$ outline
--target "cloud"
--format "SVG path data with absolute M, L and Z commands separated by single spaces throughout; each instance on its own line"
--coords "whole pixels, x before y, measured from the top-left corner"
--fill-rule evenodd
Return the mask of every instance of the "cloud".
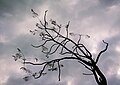
M 100 4 L 103 6 L 110 6 L 116 4 L 120 2 L 119 0 L 99 0 Z
M 18 14 L 20 16 L 19 14 L 24 14 L 29 10 L 32 8 L 36 7 L 44 2 L 43 1 L 43 0 L 38 1 L 40 0 L 33 1 L 35 0 L 28 0 L 26 1 L 22 0 L 20 1 L 16 0 L 12 0 L 9 2 L 5 0 L 1 0 L 0 3 L 0 14 L 1 12 L 0 16 L 3 17 L 6 15 L 4 14 L 11 14 L 15 16 L 18 16 L 15 14 Z
M 19 67 L 19 66 L 14 63 L 10 60 L 8 59 L 11 59 L 11 55 L 15 53 L 17 47 L 21 48 L 23 52 L 24 52 L 26 56 L 44 56 L 44 55 L 40 53 L 40 49 L 34 49 L 29 45 L 32 44 L 39 44 L 39 39 L 30 35 L 29 30 L 35 28 L 35 24 L 37 21 L 31 17 L 30 9 L 32 8 L 37 12 L 39 12 L 41 18 L 43 15 L 45 10 L 48 9 L 48 18 L 52 18 L 56 20 L 64 25 L 70 20 L 71 21 L 70 28 L 70 32 L 73 32 L 83 34 L 88 34 L 92 37 L 90 39 L 86 39 L 85 41 L 86 46 L 91 50 L 95 50 L 96 52 L 94 53 L 97 53 L 102 49 L 104 48 L 104 44 L 102 42 L 103 39 L 109 43 L 109 47 L 107 51 L 102 55 L 100 59 L 99 64 L 100 67 L 103 72 L 107 76 L 109 85 L 120 85 L 119 78 L 120 77 L 116 77 L 117 73 L 119 69 L 119 59 L 120 61 L 119 54 L 120 50 L 119 49 L 120 41 L 119 37 L 120 32 L 119 27 L 120 27 L 119 23 L 120 19 L 119 16 L 120 10 L 119 12 L 120 5 L 119 0 L 96 0 L 92 1 L 86 0 L 70 0 L 72 1 L 67 0 L 61 1 L 63 0 L 52 0 L 54 1 L 49 0 L 43 1 L 45 0 L 26 0 L 28 1 L 20 0 L 22 1 L 16 0 L 11 0 L 11 3 L 6 0 L 1 0 L 0 3 L 0 55 L 0 59 L 1 65 L 0 66 L 1 68 L 4 64 L 4 69 L 0 74 L 4 75 L 4 85 L 27 85 L 25 84 L 34 85 L 38 85 L 42 83 L 42 85 L 80 85 L 78 84 L 85 85 L 96 85 L 96 83 L 93 77 L 91 76 L 87 76 L 87 77 L 82 75 L 82 72 L 87 72 L 84 67 L 75 62 L 67 62 L 69 61 L 61 62 L 65 64 L 65 67 L 62 69 L 61 80 L 60 82 L 57 81 L 58 73 L 50 73 L 46 76 L 39 79 L 40 80 L 35 80 L 33 79 L 26 83 L 23 81 L 21 77 L 17 76 L 17 74 L 22 74 L 16 70 L 12 70 L 10 69 L 15 69 Z M 9 65 L 13 66 L 12 68 L 8 67 Z M 0 79 L 2 79 L 1 76 Z
M 108 80 L 108 85 L 119 85 L 120 83 L 120 78 L 119 78 L 115 75 Z

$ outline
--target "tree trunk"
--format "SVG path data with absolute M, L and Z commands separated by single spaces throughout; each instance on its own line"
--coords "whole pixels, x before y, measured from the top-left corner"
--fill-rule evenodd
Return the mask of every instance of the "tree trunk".
M 107 85 L 107 81 L 105 77 L 96 64 L 93 68 L 95 68 L 93 70 L 93 74 L 98 85 Z

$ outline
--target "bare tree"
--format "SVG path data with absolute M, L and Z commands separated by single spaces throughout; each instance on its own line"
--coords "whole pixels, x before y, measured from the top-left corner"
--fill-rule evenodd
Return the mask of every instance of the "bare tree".
M 70 21 L 68 22 L 66 26 L 62 26 L 62 25 L 57 23 L 56 21 L 51 19 L 52 20 L 47 21 L 47 9 L 45 12 L 43 19 L 43 21 L 41 21 L 38 14 L 32 9 L 31 10 L 34 16 L 33 17 L 38 19 L 39 21 L 39 23 L 36 23 L 36 26 L 38 28 L 32 31 L 31 29 L 30 32 L 34 35 L 38 34 L 41 39 L 43 43 L 39 45 L 31 45 L 35 48 L 42 48 L 42 54 L 43 52 L 46 56 L 46 58 L 52 57 L 50 56 L 56 53 L 58 53 L 63 56 L 48 61 L 44 61 L 40 63 L 38 58 L 35 58 L 35 60 L 36 62 L 28 60 L 23 54 L 21 50 L 18 47 L 17 49 L 18 51 L 15 56 L 14 54 L 13 56 L 16 62 L 19 58 L 20 61 L 21 59 L 24 66 L 20 68 L 20 69 L 24 70 L 31 75 L 27 76 L 26 75 L 23 79 L 26 81 L 30 80 L 29 79 L 29 77 L 34 77 L 32 78 L 37 79 L 46 74 L 47 74 L 46 70 L 47 68 L 47 71 L 58 71 L 58 78 L 60 82 L 61 76 L 61 68 L 65 65 L 61 64 L 61 61 L 68 60 L 74 60 L 81 64 L 88 70 L 92 73 L 89 74 L 85 73 L 82 74 L 85 75 L 93 75 L 98 85 L 107 85 L 107 81 L 106 78 L 102 72 L 99 68 L 97 64 L 100 58 L 101 54 L 105 52 L 106 51 L 108 47 L 108 43 L 103 40 L 104 45 L 105 43 L 105 48 L 101 51 L 99 53 L 96 57 L 96 59 L 93 58 L 92 54 L 81 41 L 82 36 L 83 37 L 87 37 L 90 38 L 90 36 L 88 35 L 84 35 L 72 33 L 70 33 L 68 28 L 69 28 Z M 31 72 L 25 65 L 34 65 L 33 66 L 37 65 L 42 67 L 41 68 L 38 72 Z M 78 37 L 78 38 L 76 41 L 69 37 L 71 36 Z M 65 34 L 63 34 L 61 30 L 64 30 L 65 32 Z M 50 46 L 47 46 L 48 45 Z

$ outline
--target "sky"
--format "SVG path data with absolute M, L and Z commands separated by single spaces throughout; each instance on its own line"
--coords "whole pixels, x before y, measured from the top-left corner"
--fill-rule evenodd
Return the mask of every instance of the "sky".
M 27 82 L 26 82 L 22 79 L 26 74 L 22 71 L 20 69 L 21 65 L 22 66 L 20 62 L 15 62 L 13 58 L 11 57 L 17 52 L 16 48 L 21 48 L 25 55 L 31 57 L 37 56 L 41 58 L 43 57 L 43 55 L 40 51 L 40 50 L 32 48 L 30 44 L 38 42 L 39 40 L 38 38 L 31 35 L 29 31 L 30 30 L 35 28 L 35 24 L 37 23 L 37 20 L 32 17 L 33 16 L 30 10 L 33 9 L 38 13 L 39 13 L 40 17 L 43 17 L 44 11 L 48 9 L 48 18 L 51 18 L 56 20 L 60 23 L 64 25 L 69 21 L 71 22 L 69 30 L 72 32 L 79 34 L 86 34 L 90 35 L 90 39 L 86 39 L 85 43 L 87 47 L 95 57 L 104 47 L 105 46 L 102 42 L 102 40 L 104 40 L 109 43 L 109 45 L 108 49 L 101 57 L 98 64 L 100 68 L 105 75 L 108 81 L 108 85 L 120 85 L 120 31 L 120 9 L 120 0 L 0 0 L 0 76 L 0 85 L 97 85 L 95 81 L 93 76 L 85 76 L 81 74 L 87 70 L 81 65 L 75 62 L 69 61 L 62 62 L 66 64 L 65 65 L 63 69 L 62 67 L 61 81 L 58 81 L 57 74 L 56 72 L 50 73 L 41 78 L 36 80 L 32 79 Z

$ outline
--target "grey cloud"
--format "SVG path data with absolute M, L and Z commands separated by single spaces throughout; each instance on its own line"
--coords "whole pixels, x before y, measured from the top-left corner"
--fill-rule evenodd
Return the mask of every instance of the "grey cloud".
M 56 75 L 52 74 L 54 75 L 49 75 L 49 74 L 40 78 L 41 79 L 36 79 L 30 78 L 29 81 L 25 82 L 23 79 L 24 75 L 23 77 L 21 77 L 18 75 L 14 73 L 12 73 L 11 75 L 10 73 L 8 80 L 7 78 L 7 82 L 2 85 L 66 85 L 67 82 L 63 80 L 61 81 L 57 81 L 57 79 Z M 13 74 L 14 74 L 14 75 L 13 76 Z
M 0 51 L 0 55 L 5 55 L 3 54 L 8 55 L 9 55 L 9 57 L 13 55 L 15 54 L 13 53 L 17 52 L 17 49 L 15 48 L 20 48 L 23 52 L 23 54 L 24 52 L 26 56 L 34 56 L 32 55 L 40 56 L 40 52 L 39 54 L 40 49 L 36 49 L 31 46 L 31 44 L 35 44 L 36 46 L 37 41 L 33 38 L 36 38 L 30 35 L 21 35 L 21 36 L 11 39 L 9 39 L 11 40 L 5 43 L 0 43 L 0 49 L 1 47 Z
M 79 31 L 83 31 L 86 29 L 80 29 L 80 23 L 88 17 L 91 16 L 95 16 L 95 22 L 90 24 L 96 25 L 97 24 L 98 26 L 102 24 L 108 24 L 112 26 L 110 22 L 109 16 L 108 18 L 106 13 L 105 15 L 106 7 L 113 5 L 113 4 L 116 5 L 120 1 L 114 0 L 115 1 L 109 0 L 101 0 L 99 4 L 98 5 L 93 3 L 92 5 L 88 3 L 87 4 L 88 7 L 87 8 L 85 1 L 83 7 L 86 7 L 85 9 L 81 11 L 80 9 L 82 9 L 80 5 L 81 1 L 79 0 L 78 1 L 74 6 L 71 7 L 74 9 L 71 9 L 69 5 L 66 5 L 67 3 L 63 5 L 64 2 L 54 0 L 53 2 L 51 1 L 46 2 L 48 3 L 44 3 L 47 1 L 35 1 L 34 3 L 34 0 L 22 1 L 24 0 L 20 1 L 12 0 L 11 2 L 3 1 L 4 0 L 1 1 L 2 5 L 0 5 L 1 13 L 0 15 L 4 21 L 2 23 L 4 24 L 0 24 L 0 33 L 5 33 L 3 34 L 9 37 L 7 38 L 14 36 L 14 32 L 16 32 L 14 25 L 14 20 L 10 20 L 13 19 L 15 19 L 14 14 L 18 16 L 16 17 L 24 18 L 24 13 L 25 15 L 27 11 L 33 7 L 33 8 L 37 9 L 35 8 L 44 4 L 43 3 L 48 6 L 50 10 L 49 12 L 55 15 L 53 18 L 59 17 L 62 22 L 71 20 L 74 23 L 70 23 L 75 26 Z M 30 80 L 32 81 L 25 83 L 18 75 L 17 77 L 15 76 L 10 75 L 9 79 L 8 80 L 5 85 L 27 85 L 25 84 L 34 85 L 41 85 L 39 84 L 46 85 L 65 85 L 67 84 L 67 80 L 65 80 L 68 76 L 73 78 L 74 80 L 74 84 L 77 85 L 96 85 L 96 82 L 95 82 L 93 77 L 86 77 L 82 75 L 82 72 L 86 72 L 86 71 L 83 66 L 82 66 L 78 64 L 65 61 L 66 62 L 62 62 L 65 64 L 65 67 L 62 69 L 61 82 L 55 82 L 59 79 L 56 78 L 58 77 L 56 72 L 56 74 L 52 73 L 48 74 L 48 76 L 40 78 L 39 80 Z M 7 43 L 0 43 L 0 47 L 3 49 L 0 49 L 0 55 L 6 54 L 6 52 L 9 54 L 14 53 L 17 47 L 20 47 L 26 55 L 31 56 L 31 55 L 42 56 L 42 55 L 39 49 L 34 50 L 30 45 L 31 43 L 35 43 L 34 38 L 30 38 L 32 37 L 28 35 L 21 35 L 10 39 L 11 41 Z M 119 55 L 113 48 L 118 45 L 119 39 L 119 35 L 106 39 L 109 43 L 109 47 L 108 51 L 103 54 L 105 55 L 102 55 L 99 63 L 101 70 L 102 68 L 103 73 L 107 73 L 111 67 L 117 69 L 116 64 L 116 60 L 118 64 Z M 117 85 L 120 83 L 118 78 L 114 77 L 116 76 L 114 75 L 109 79 L 108 80 L 110 85 Z M 3 16 L 5 12 L 10 13 L 14 15 L 7 21 L 8 18 L 4 16 L 4 20 L 2 16 Z M 105 29 L 104 28 L 98 29 L 99 27 L 98 28 L 94 28 L 91 30 L 94 30 L 96 34 L 94 35 L 97 35 L 97 31 L 98 32 Z M 101 44 L 98 45 L 98 49 L 100 49 L 104 48 L 102 41 Z M 89 29 L 87 28 L 88 32 L 92 29 Z M 76 27 L 76 23 L 77 21 L 78 25 Z M 10 15 L 5 15 L 7 16 L 9 16 Z M 117 24 L 119 28 L 119 26 L 117 23 L 116 26 Z M 113 29 L 116 30 L 116 29 L 117 28 Z M 112 83 L 113 81 L 114 83 L 114 84 Z M 110 28 L 105 28 L 108 29 Z
M 37 1 L 31 0 L 26 0 L 28 1 L 20 0 L 22 1 L 16 0 L 11 0 L 9 1 L 5 0 L 1 0 L 0 3 L 0 34 L 1 38 L 2 36 L 9 40 L 15 37 L 16 37 L 16 33 L 18 30 L 19 29 L 24 29 L 22 28 L 17 27 L 17 25 L 25 20 L 26 16 L 28 17 L 31 13 L 30 14 L 30 10 L 31 8 L 35 9 L 39 6 L 45 2 L 41 0 L 35 0 Z M 32 14 L 31 17 L 32 19 Z
M 99 0 L 101 5 L 104 6 L 109 6 L 120 3 L 120 0 Z
M 116 32 L 117 30 L 120 34 L 120 27 L 119 29 L 120 25 L 119 21 L 120 23 L 120 18 L 116 18 L 118 19 L 114 22 L 113 27 L 114 28 L 116 28 Z
M 34 0 L 36 1 L 32 0 L 26 0 L 28 1 L 24 0 L 19 0 L 21 1 L 17 0 L 11 0 L 9 1 L 5 0 L 1 0 L 0 3 L 0 16 L 3 16 L 4 18 L 4 14 L 7 13 L 13 14 L 15 17 L 15 13 L 20 13 L 20 14 L 24 13 L 25 15 L 26 11 L 26 10 L 30 10 L 30 9 L 35 7 L 43 3 L 43 1 L 41 0 Z
M 64 20 L 68 20 L 81 19 L 87 16 L 89 16 L 89 15 L 94 13 L 97 9 L 96 4 L 94 3 L 92 3 L 86 0 L 82 1 L 81 0 L 77 1 L 74 1 L 77 3 L 73 4 L 75 2 L 69 2 L 59 1 L 55 1 L 51 3 L 51 2 L 49 2 L 50 4 L 49 5 L 50 9 L 54 10 L 54 11 L 58 16 L 59 14 L 59 18 L 60 16 L 63 20 L 64 17 Z
M 15 76 L 14 77 L 10 77 L 6 83 L 3 85 L 26 85 L 26 84 L 22 79 Z
M 10 47 L 12 47 L 6 44 L 0 43 L 0 49 L 1 47 L 0 52 L 1 57 L 0 55 L 1 58 L 4 54 L 5 55 L 10 55 L 11 49 Z M 6 54 L 6 53 L 7 53 L 8 54 Z
M 8 39 L 9 39 L 10 35 L 12 39 L 13 35 L 14 36 L 16 28 L 15 27 L 16 22 L 13 20 L 9 20 L 12 18 L 8 18 L 8 20 L 1 19 L 0 22 L 1 20 L 0 27 L 0 32 L 1 38 L 3 36 L 4 37 Z
M 12 13 L 12 15 L 14 11 L 16 6 L 18 6 L 19 8 L 19 6 L 24 4 L 25 1 L 24 0 L 21 2 L 22 1 L 11 0 L 10 2 L 5 0 L 1 0 L 0 3 L 1 4 L 0 7 L 1 11 L 1 15 L 0 16 L 4 16 L 4 13 Z M 22 2 L 23 2 L 23 3 L 22 4 Z
M 120 78 L 119 78 L 115 75 L 109 79 L 108 80 L 108 85 L 119 85 L 120 83 Z

